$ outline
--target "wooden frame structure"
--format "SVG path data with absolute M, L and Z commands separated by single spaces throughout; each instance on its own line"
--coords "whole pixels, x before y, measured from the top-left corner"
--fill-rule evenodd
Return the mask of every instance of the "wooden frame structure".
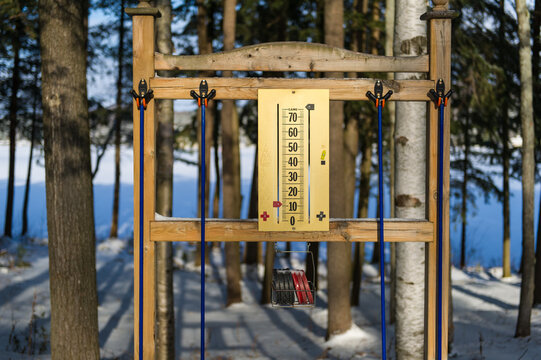
M 393 101 L 426 101 L 429 105 L 427 124 L 426 220 L 385 219 L 386 242 L 426 242 L 425 331 L 425 359 L 436 358 L 436 338 L 437 194 L 437 141 L 438 109 L 430 103 L 427 93 L 436 86 L 434 81 L 441 78 L 450 85 L 451 51 L 451 20 L 457 13 L 447 10 L 447 0 L 437 0 L 434 8 L 420 18 L 428 21 L 428 55 L 413 57 L 389 57 L 364 54 L 319 44 L 289 42 L 252 45 L 221 53 L 190 56 L 175 56 L 155 53 L 154 22 L 160 11 L 141 0 L 137 8 L 125 9 L 133 19 L 133 88 L 137 90 L 137 84 L 144 78 L 154 91 L 155 99 L 191 99 L 189 91 L 198 89 L 201 78 L 161 78 L 156 76 L 156 70 L 173 70 L 190 71 L 199 70 L 337 72 L 425 72 L 428 80 L 383 80 L 384 88 L 393 90 Z M 139 169 L 139 116 L 137 106 L 133 105 L 134 173 L 134 343 L 135 358 L 139 356 L 139 255 L 139 222 L 143 221 L 144 241 L 144 292 L 143 319 L 144 359 L 153 359 L 155 348 L 155 241 L 200 241 L 200 228 L 199 219 L 164 218 L 155 214 L 156 176 L 156 133 L 155 104 L 152 100 L 145 112 L 144 169 Z M 206 241 L 321 241 L 372 242 L 377 240 L 377 222 L 373 219 L 330 219 L 330 232 L 258 232 L 256 220 L 208 219 L 206 227 Z M 257 89 L 262 88 L 278 89 L 283 88 L 315 89 L 325 88 L 330 90 L 330 100 L 367 100 L 365 93 L 373 88 L 375 79 L 237 78 L 206 78 L 210 88 L 216 89 L 216 99 L 257 99 Z M 449 277 L 449 121 L 445 130 L 444 156 L 443 267 L 443 308 L 442 355 L 447 360 Z M 139 219 L 139 171 L 144 171 L 144 219 Z M 449 119 L 450 107 L 445 107 L 445 117 Z

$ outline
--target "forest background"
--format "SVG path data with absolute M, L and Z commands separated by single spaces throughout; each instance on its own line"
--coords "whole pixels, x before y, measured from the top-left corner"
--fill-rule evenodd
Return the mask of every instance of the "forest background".
M 518 24 L 514 3 L 506 1 L 464 1 L 450 1 L 450 7 L 461 12 L 453 24 L 452 82 L 454 91 L 451 130 L 451 234 L 453 264 L 461 268 L 474 265 L 502 267 L 502 276 L 521 271 L 522 253 L 521 171 L 522 167 L 521 87 Z M 37 1 L 6 1 L 1 2 L 0 79 L 0 130 L 2 157 L 1 171 L 6 171 L 0 182 L 0 219 L 4 237 L 12 239 L 47 238 L 44 176 L 32 177 L 45 172 L 42 94 L 42 58 L 40 50 L 39 6 Z M 110 207 L 100 205 L 94 216 L 97 242 L 109 238 L 130 238 L 132 217 L 131 198 L 130 172 L 125 170 L 123 152 L 132 147 L 131 100 L 128 94 L 131 87 L 131 20 L 122 10 L 137 3 L 129 0 L 95 0 L 82 10 L 89 19 L 85 31 L 86 70 L 92 179 L 105 172 L 107 187 L 94 182 L 94 204 L 110 203 Z M 210 53 L 262 42 L 291 41 L 325 42 L 324 1 L 282 0 L 265 2 L 250 0 L 232 6 L 236 16 L 233 31 L 226 29 L 226 1 L 157 1 L 158 6 L 171 6 L 170 39 L 165 34 L 165 53 L 182 54 Z M 216 103 L 210 110 L 207 149 L 210 178 L 208 215 L 214 217 L 257 217 L 257 170 L 255 165 L 257 136 L 257 103 L 250 101 Z M 349 191 L 351 217 L 375 217 L 377 207 L 375 181 L 376 164 L 374 110 L 368 103 L 346 103 L 344 110 L 344 143 L 349 152 L 346 180 L 353 185 Z M 378 55 L 391 54 L 392 40 L 388 7 L 391 1 L 344 1 L 344 48 Z M 199 163 L 199 124 L 193 103 L 177 101 L 162 111 L 170 112 L 170 127 L 164 136 L 175 150 L 166 167 L 170 173 L 197 174 Z M 539 61 L 541 12 L 540 1 L 527 3 L 531 12 L 531 42 L 533 99 L 531 106 L 535 121 L 535 160 L 541 161 L 541 118 Z M 194 217 L 198 215 L 197 182 L 177 182 L 176 177 L 164 195 L 163 215 Z M 391 110 L 385 117 L 385 168 L 388 196 L 393 201 L 394 118 Z M 265 263 L 264 249 L 255 243 L 225 250 L 247 264 Z M 378 254 L 369 245 L 353 249 L 354 272 L 359 272 L 364 261 L 377 263 Z M 232 284 L 242 277 L 239 265 L 228 263 L 228 304 L 240 301 Z M 536 289 L 541 289 L 541 233 L 537 230 L 537 240 Z M 223 128 L 221 120 L 224 116 L 237 117 L 241 135 L 236 137 L 236 129 Z M 105 169 L 100 165 L 105 155 L 115 151 L 115 169 Z M 16 167 L 26 169 L 26 182 L 16 183 Z M 240 164 L 229 158 L 224 146 L 239 152 Z M 535 200 L 536 230 L 541 222 L 539 195 Z M 319 76 L 315 74 L 282 73 L 284 77 Z M 24 154 L 25 163 L 16 163 L 18 150 Z M 271 76 L 266 73 L 245 73 L 238 76 Z M 322 244 L 320 260 L 327 260 L 326 247 Z M 536 184 L 540 182 L 539 166 L 535 166 Z M 393 262 L 393 250 L 388 246 L 388 261 Z M 537 291 L 534 302 L 541 303 L 541 291 Z M 393 217 L 393 202 L 386 210 Z M 372 74 L 352 74 L 362 78 Z M 171 248 L 165 252 L 171 257 Z

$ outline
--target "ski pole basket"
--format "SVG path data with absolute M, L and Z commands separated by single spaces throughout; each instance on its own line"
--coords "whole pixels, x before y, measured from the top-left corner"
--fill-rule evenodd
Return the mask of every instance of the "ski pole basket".
M 294 269 L 284 268 L 282 269 L 273 269 L 271 296 L 271 302 L 273 307 L 314 307 L 316 303 L 316 297 L 315 278 L 308 280 L 305 271 L 301 269 Z M 277 252 L 288 253 L 307 253 L 312 261 L 312 269 L 315 270 L 313 254 L 309 251 L 280 251 L 276 250 Z M 311 271 L 315 276 L 315 271 Z

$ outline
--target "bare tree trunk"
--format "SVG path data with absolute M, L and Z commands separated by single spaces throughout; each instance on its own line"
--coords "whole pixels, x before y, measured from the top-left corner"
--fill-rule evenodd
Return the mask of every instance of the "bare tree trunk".
M 219 129 L 220 125 L 218 119 L 214 120 L 213 134 L 214 156 L 214 165 L 216 177 L 216 182 L 214 196 L 213 201 L 212 218 L 219 218 L 220 203 L 221 187 L 221 177 L 219 155 Z M 214 242 L 211 246 L 219 245 L 219 242 Z
M 12 46 L 14 57 L 12 75 L 11 92 L 9 110 L 9 122 L 10 120 L 9 133 L 10 144 L 9 151 L 9 166 L 8 177 L 7 198 L 4 229 L 4 236 L 11 237 L 12 235 L 12 222 L 13 216 L 14 194 L 15 162 L 16 138 L 16 132 L 18 124 L 17 117 L 17 112 L 19 107 L 18 102 L 18 93 L 20 85 L 20 55 L 21 45 L 20 41 L 22 36 L 23 28 L 22 20 L 20 18 L 16 18 L 15 23 L 15 31 L 12 40 Z
M 371 53 L 374 55 L 378 55 L 378 50 L 377 45 L 380 40 L 381 32 L 377 26 L 374 27 L 371 44 Z M 372 14 L 372 20 L 374 24 L 378 23 L 380 19 L 380 12 L 379 5 L 378 1 L 374 1 L 373 5 Z M 378 245 L 374 243 L 371 262 L 373 264 L 379 264 L 380 260 L 380 249 Z M 380 206 L 378 197 L 377 204 L 376 214 L 375 218 L 379 217 L 379 208 Z M 380 272 L 382 268 L 378 267 L 378 271 Z
M 426 103 L 414 102 L 398 102 L 396 106 L 396 132 L 395 136 L 396 146 L 395 215 L 400 218 L 425 219 L 426 139 Z M 397 359 L 424 359 L 424 322 L 425 248 L 424 243 L 401 243 L 396 245 L 396 321 L 395 332 Z M 420 20 L 420 15 L 426 12 L 426 2 L 421 0 L 410 1 L 396 0 L 396 23 L 394 35 L 394 56 L 408 56 L 426 54 L 427 35 L 425 22 Z M 414 74 L 396 73 L 396 79 L 420 78 L 423 74 Z
M 205 206 L 203 211 L 208 215 L 209 204 L 210 172 L 210 149 L 212 146 L 212 132 L 214 125 L 214 118 L 216 105 L 214 101 L 210 101 L 206 110 L 205 145 L 205 149 L 202 149 L 202 142 L 201 137 L 202 131 L 201 126 L 201 121 L 198 121 L 198 133 L 199 155 L 198 172 L 199 176 L 198 187 L 198 213 L 201 214 L 201 205 L 200 201 L 201 197 L 201 176 L 202 156 L 205 155 L 205 162 L 206 166 L 205 171 Z M 209 28 L 212 23 L 212 18 L 213 14 L 209 14 L 205 0 L 197 0 L 196 3 L 198 8 L 197 21 L 197 27 L 199 54 L 208 54 L 212 53 L 212 39 L 209 34 Z M 200 266 L 201 242 L 196 243 L 195 266 Z M 213 76 L 213 72 L 203 71 L 199 73 L 201 77 Z M 209 252 L 205 251 L 205 263 L 209 263 Z
M 213 128 L 214 161 L 214 165 L 216 177 L 216 182 L 213 200 L 212 217 L 215 218 L 219 218 L 220 216 L 221 185 L 221 175 L 219 153 L 219 137 L 220 125 L 217 117 L 215 117 L 216 121 L 214 121 Z M 213 242 L 209 244 L 209 247 L 214 248 L 221 249 L 221 242 Z
M 535 0 L 535 7 L 533 23 L 533 39 L 532 70 L 534 82 L 534 90 L 537 95 L 541 89 L 541 82 L 539 78 L 540 57 L 541 43 L 540 31 L 541 25 L 541 0 Z M 536 251 L 535 274 L 534 304 L 541 304 L 541 195 L 540 197 L 539 214 L 537 230 L 537 244 Z M 537 101 L 534 105 L 538 110 L 541 106 Z M 538 120 L 536 126 L 541 126 L 541 124 Z M 538 148 L 541 144 L 541 143 L 538 143 Z M 541 159 L 538 159 L 538 165 L 539 163 Z M 535 113 L 540 114 L 537 110 Z
M 354 204 L 356 185 L 356 158 L 359 151 L 359 132 L 358 128 L 357 113 L 356 115 L 351 116 L 346 126 L 344 136 L 344 176 L 345 186 L 343 194 L 345 200 L 346 214 L 347 218 L 352 218 L 354 214 Z M 360 256 L 358 242 L 356 242 L 354 246 L 354 255 L 352 271 L 352 281 L 360 285 L 360 281 L 362 272 L 359 266 L 358 256 Z M 352 288 L 351 301 L 351 305 L 355 306 L 354 294 Z M 356 77 L 356 73 L 350 73 L 348 77 Z M 357 292 L 357 303 L 359 297 Z
M 234 101 L 222 101 L 222 136 L 223 150 L 222 154 L 223 158 L 223 189 L 224 217 L 237 219 L 240 218 L 241 205 L 240 184 L 240 159 L 239 136 L 239 121 Z M 227 306 L 242 301 L 240 282 L 241 278 L 240 257 L 240 244 L 237 242 L 226 242 L 225 245 L 227 292 Z M 236 17 L 236 0 L 224 0 L 224 50 L 230 50 L 234 48 Z M 223 71 L 223 77 L 232 76 L 231 72 Z
M 258 147 L 256 142 L 256 149 L 255 153 L 253 173 L 252 178 L 252 183 L 250 197 L 249 211 L 248 218 L 256 218 L 257 220 L 258 214 L 258 151 Z M 245 257 L 244 262 L 251 265 L 261 263 L 260 254 L 260 242 L 247 242 L 246 244 Z
M 119 12 L 120 16 L 118 31 L 119 40 L 117 62 L 118 63 L 116 104 L 114 124 L 115 146 L 115 177 L 113 201 L 112 223 L 109 237 L 114 238 L 118 237 L 119 198 L 120 188 L 120 157 L 122 110 L 122 98 L 123 94 L 122 90 L 124 58 L 124 36 L 125 32 L 124 21 L 125 14 L 124 10 L 125 4 L 125 0 L 121 0 Z
M 35 90 L 33 97 L 33 108 L 31 128 L 30 149 L 28 164 L 27 174 L 24 197 L 22 213 L 22 230 L 21 235 L 25 235 L 28 230 L 28 211 L 29 193 L 31 184 L 30 183 L 32 166 L 33 158 L 33 152 L 34 148 L 36 127 L 37 117 L 37 110 L 39 102 L 39 91 L 40 90 Z M 34 77 L 34 85 L 36 89 L 37 89 L 38 85 L 39 70 L 37 68 Z
M 350 308 L 349 290 L 351 271 L 351 245 L 345 243 L 328 243 L 328 296 L 329 300 L 327 337 L 339 334 L 348 330 L 352 324 Z M 333 101 L 330 105 L 330 132 L 329 136 L 330 148 L 330 189 L 343 189 L 345 186 L 343 173 L 344 167 L 343 157 L 344 141 L 343 127 L 344 119 L 343 102 Z M 325 26 L 325 42 L 331 46 L 344 47 L 343 17 L 343 0 L 325 0 L 324 22 Z M 346 209 L 341 191 L 335 191 L 330 193 L 330 217 L 344 217 Z M 328 73 L 327 76 L 334 78 L 343 77 L 343 73 Z
M 510 186 L 509 182 L 510 178 L 509 174 L 510 164 L 509 135 L 507 114 L 502 115 L 505 117 L 502 132 L 503 154 L 502 152 L 503 172 L 503 252 L 502 256 L 503 264 L 503 277 L 511 277 L 510 248 Z
M 537 236 L 537 245 L 535 257 L 536 257 L 535 266 L 535 275 L 534 298 L 534 305 L 541 304 L 541 195 L 540 198 L 540 203 L 539 212 Z
M 468 196 L 467 194 L 468 172 L 469 156 L 470 148 L 469 127 L 470 125 L 468 116 L 465 123 L 463 126 L 464 146 L 465 146 L 464 154 L 463 173 L 462 192 L 461 215 L 461 246 L 460 267 L 463 269 L 466 263 L 466 239 L 467 217 L 467 200 Z
M 534 191 L 535 159 L 534 155 L 535 137 L 535 128 L 533 120 L 532 62 L 531 57 L 529 12 L 525 0 L 516 0 L 516 6 L 518 25 L 521 92 L 521 104 L 520 111 L 523 143 L 522 148 L 522 212 L 523 266 L 519 311 L 515 337 L 530 336 L 531 309 L 532 310 L 534 286 L 534 268 L 535 264 L 534 251 Z
M 156 266 L 156 307 L 155 311 L 156 321 L 156 360 L 175 359 L 175 338 L 173 288 L 173 247 L 171 242 L 158 242 L 155 249 Z M 157 131 L 157 146 L 156 150 L 157 160 L 156 183 L 156 211 L 165 216 L 172 216 L 173 183 L 174 145 L 174 113 L 173 100 L 157 100 L 156 105 Z M 173 49 L 171 30 L 172 13 L 171 0 L 156 0 L 155 4 L 162 16 L 156 19 L 155 31 L 157 51 L 164 54 L 171 54 Z M 169 71 L 159 71 L 157 75 L 167 77 L 172 75 Z
M 501 111 L 502 121 L 501 128 L 502 150 L 503 193 L 503 249 L 502 258 L 503 272 L 502 277 L 511 277 L 510 252 L 510 199 L 509 182 L 510 160 L 509 137 L 509 129 L 508 102 L 504 101 L 501 104 Z M 499 5 L 499 40 L 500 44 L 504 44 L 506 40 L 505 23 L 506 16 L 505 9 L 505 0 L 500 0 Z M 510 81 L 504 71 L 502 78 L 503 85 L 500 86 L 503 93 L 507 92 L 506 86 Z M 499 46 L 499 55 L 502 60 L 507 56 L 504 50 L 503 46 Z
M 88 1 L 77 2 L 62 0 L 39 0 L 39 13 L 42 68 L 42 93 L 46 176 L 47 222 L 49 241 L 49 261 L 51 316 L 51 354 L 53 359 L 99 359 L 94 219 L 90 156 L 90 144 L 87 97 L 86 66 L 86 51 Z
M 370 191 L 370 181 L 372 162 L 372 147 L 373 129 L 371 129 L 372 121 L 368 118 L 362 121 L 363 126 L 362 131 L 364 135 L 364 139 L 361 146 L 361 150 L 362 156 L 360 166 L 360 183 L 359 190 L 358 213 L 359 218 L 368 218 L 368 206 Z M 364 264 L 365 250 L 365 244 L 360 242 L 356 242 L 355 245 L 353 265 L 353 281 L 351 295 L 351 305 L 358 306 L 360 302 L 359 298 L 361 289 L 362 277 L 362 269 Z
M 352 116 L 349 120 L 345 128 L 344 139 L 344 172 L 343 174 L 345 185 L 343 196 L 345 200 L 345 213 L 348 218 L 352 218 L 354 213 L 354 201 L 356 185 L 356 158 L 359 151 L 359 137 L 358 124 L 356 116 Z
M 344 171 L 343 175 L 345 180 L 345 190 L 343 195 L 345 200 L 345 212 L 348 217 L 353 217 L 354 213 L 356 182 L 356 159 L 359 152 L 359 137 L 358 114 L 356 110 L 347 120 L 344 135 Z M 360 25 L 353 19 L 351 34 L 351 51 L 359 52 L 359 47 L 361 36 Z M 351 14 L 353 18 L 360 16 L 360 0 L 354 0 Z M 352 72 L 348 73 L 348 78 L 357 78 L 357 73 Z
M 267 304 L 271 303 L 272 276 L 274 264 L 275 256 L 275 252 L 274 248 L 275 244 L 274 242 L 266 242 L 265 263 L 265 267 L 261 298 L 261 304 Z M 312 279 L 307 276 L 308 279 Z

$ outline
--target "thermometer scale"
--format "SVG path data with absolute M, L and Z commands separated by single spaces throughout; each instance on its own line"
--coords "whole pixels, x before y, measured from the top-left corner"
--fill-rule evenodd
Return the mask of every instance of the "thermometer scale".
M 328 231 L 329 162 L 328 157 L 329 95 L 328 90 L 280 90 L 260 89 L 258 95 L 258 107 L 259 185 L 259 231 Z

